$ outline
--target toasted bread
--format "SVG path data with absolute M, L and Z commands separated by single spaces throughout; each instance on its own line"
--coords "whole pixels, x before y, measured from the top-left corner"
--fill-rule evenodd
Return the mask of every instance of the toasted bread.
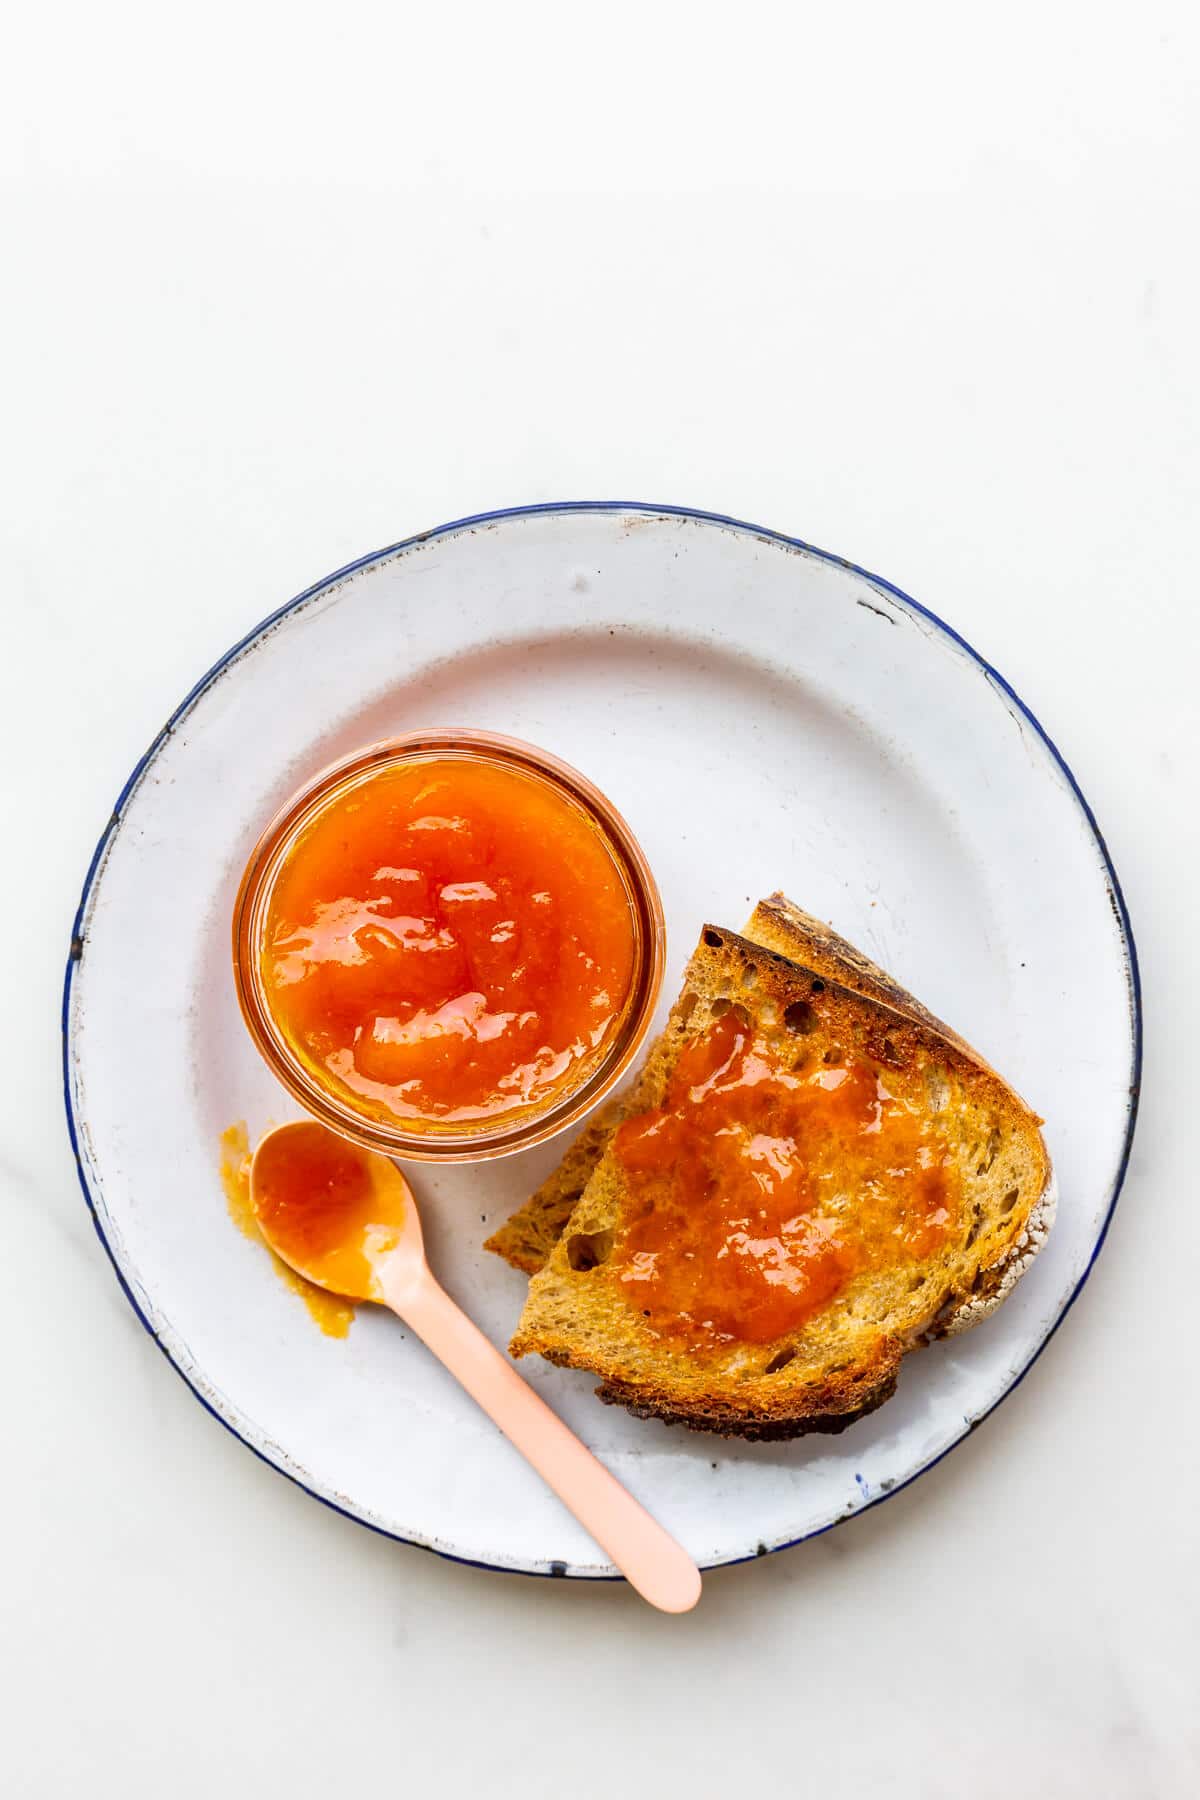
M 636 1109 L 643 1082 L 640 1076 L 630 1089 L 607 1101 L 592 1117 L 572 1143 L 559 1164 L 531 1196 L 485 1241 L 484 1247 L 529 1276 L 544 1267 L 617 1126 L 629 1112 Z
M 621 1119 L 645 1108 L 641 1078 L 623 1094 L 611 1100 L 594 1115 L 551 1174 L 486 1242 L 485 1247 L 530 1276 L 543 1267 Z M 824 923 L 810 915 L 778 891 L 758 903 L 743 932 L 745 938 L 790 959 L 826 979 L 876 999 L 931 1027 L 972 1056 L 976 1054 L 950 1029 L 906 992 L 894 979 Z M 648 1054 L 646 1068 L 654 1062 L 657 1043 Z M 665 1032 L 670 1033 L 677 1022 L 673 1013 Z
M 697 1044 L 732 1010 L 762 1053 L 800 1074 L 781 1077 L 791 1087 L 832 1081 L 844 1064 L 876 1084 L 893 1116 L 931 1134 L 956 1196 L 940 1236 L 916 1249 L 868 1211 L 875 1188 L 832 1166 L 816 1218 L 848 1250 L 840 1285 L 793 1326 L 773 1336 L 707 1330 L 713 1321 L 649 1313 L 637 1268 L 625 1253 L 640 1205 L 613 1121 L 598 1119 L 576 1161 L 581 1167 L 609 1133 L 565 1231 L 534 1280 L 510 1350 L 597 1372 L 600 1397 L 644 1416 L 749 1438 L 786 1438 L 810 1431 L 836 1431 L 885 1401 L 894 1390 L 900 1360 L 909 1349 L 972 1325 L 1000 1302 L 1043 1242 L 1054 1212 L 1050 1165 L 1035 1115 L 991 1069 L 898 989 L 893 1004 L 877 995 L 889 978 L 833 940 L 845 981 L 833 979 L 732 932 L 706 925 L 670 1019 L 622 1113 L 622 1131 L 653 1130 L 685 1046 Z M 778 899 L 764 904 L 795 952 L 802 936 L 819 950 L 817 927 Z M 855 1263 L 856 1235 L 869 1227 L 885 1250 Z M 692 1255 L 719 1259 L 721 1246 L 693 1247 Z

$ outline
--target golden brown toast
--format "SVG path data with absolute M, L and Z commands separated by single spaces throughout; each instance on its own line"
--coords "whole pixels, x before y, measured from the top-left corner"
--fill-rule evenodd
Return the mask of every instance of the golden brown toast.
M 595 1114 L 545 1181 L 486 1242 L 485 1247 L 531 1276 L 544 1265 L 616 1127 L 630 1112 L 643 1109 L 641 1079 L 610 1101 Z M 904 991 L 894 979 L 829 927 L 804 911 L 779 891 L 759 902 L 744 929 L 744 937 L 850 989 L 886 1003 L 933 1028 L 968 1053 L 974 1055 L 957 1035 Z M 656 1045 L 648 1053 L 646 1068 L 653 1061 Z M 669 1034 L 675 1021 L 673 1014 L 666 1029 Z
M 839 1429 L 890 1397 L 902 1355 L 919 1344 L 970 1325 L 997 1305 L 1042 1244 L 1053 1213 L 1050 1167 L 1036 1117 L 992 1069 L 858 954 L 778 897 L 758 908 L 752 926 L 841 970 L 837 980 L 731 932 L 706 925 L 675 1008 L 630 1097 L 596 1121 L 567 1157 L 588 1180 L 559 1240 L 534 1278 L 511 1349 L 598 1373 L 600 1397 L 644 1416 L 749 1438 Z

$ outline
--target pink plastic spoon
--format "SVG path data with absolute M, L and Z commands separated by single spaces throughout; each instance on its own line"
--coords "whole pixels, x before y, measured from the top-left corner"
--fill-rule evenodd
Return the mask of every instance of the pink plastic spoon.
M 694 1562 L 547 1406 L 437 1283 L 426 1260 L 419 1214 L 404 1175 L 386 1158 L 351 1146 L 312 1121 L 281 1126 L 264 1137 L 253 1157 L 250 1195 L 262 1234 L 278 1256 L 315 1285 L 359 1301 L 372 1301 L 389 1307 L 417 1333 L 592 1535 L 643 1598 L 666 1613 L 691 1610 L 701 1594 L 701 1576 Z

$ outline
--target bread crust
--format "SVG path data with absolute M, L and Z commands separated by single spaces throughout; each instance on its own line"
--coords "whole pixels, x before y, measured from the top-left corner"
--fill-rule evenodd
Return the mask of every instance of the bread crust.
M 788 1441 L 802 1435 L 838 1435 L 885 1404 L 896 1392 L 898 1370 L 894 1369 L 855 1407 L 844 1411 L 791 1417 L 761 1418 L 726 1414 L 714 1408 L 683 1408 L 676 1402 L 610 1381 L 594 1390 L 603 1403 L 622 1406 L 636 1418 L 689 1428 L 729 1439 L 758 1442 Z
M 984 1060 L 955 1031 L 911 995 L 892 976 L 836 932 L 831 926 L 804 911 L 779 890 L 757 904 L 743 935 L 805 967 L 838 981 L 841 985 L 880 1001 L 906 1016 L 923 1022 L 978 1061 Z

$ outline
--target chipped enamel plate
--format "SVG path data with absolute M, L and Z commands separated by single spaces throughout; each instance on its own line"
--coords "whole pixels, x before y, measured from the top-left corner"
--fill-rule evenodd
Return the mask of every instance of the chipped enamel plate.
M 671 508 L 600 504 L 538 507 L 462 521 L 365 558 L 283 606 L 200 680 L 125 786 L 87 877 L 65 990 L 67 1108 L 84 1191 L 121 1282 L 142 1320 L 200 1400 L 255 1452 L 331 1506 L 378 1530 L 462 1559 L 531 1574 L 612 1575 L 595 1545 L 421 1346 L 384 1312 L 365 1308 L 344 1340 L 326 1337 L 228 1216 L 217 1172 L 222 1130 L 246 1119 L 252 1136 L 296 1111 L 255 1054 L 239 1018 L 230 967 L 229 917 L 240 872 L 264 823 L 291 791 L 327 762 L 377 738 L 435 724 L 485 727 L 542 744 L 586 772 L 628 817 L 660 881 L 670 934 L 664 1012 L 703 920 L 740 926 L 756 897 L 780 886 L 851 939 L 975 1043 L 1043 1114 L 1062 1196 L 1050 1243 L 1005 1306 L 981 1328 L 905 1361 L 897 1399 L 841 1436 L 754 1447 L 640 1422 L 594 1401 L 590 1377 L 528 1361 L 530 1381 L 706 1567 L 797 1542 L 895 1490 L 935 1462 L 1018 1383 L 1078 1293 L 1104 1236 L 1129 1151 L 1138 1073 L 1139 1021 L 1133 945 L 1116 878 L 1092 815 L 1059 753 L 1004 680 L 945 625 L 884 581 L 802 543 L 730 520 Z M 562 1140 L 519 1157 L 458 1169 L 413 1167 L 434 1268 L 497 1344 L 518 1317 L 525 1281 L 480 1248 L 486 1235 L 555 1163 Z

